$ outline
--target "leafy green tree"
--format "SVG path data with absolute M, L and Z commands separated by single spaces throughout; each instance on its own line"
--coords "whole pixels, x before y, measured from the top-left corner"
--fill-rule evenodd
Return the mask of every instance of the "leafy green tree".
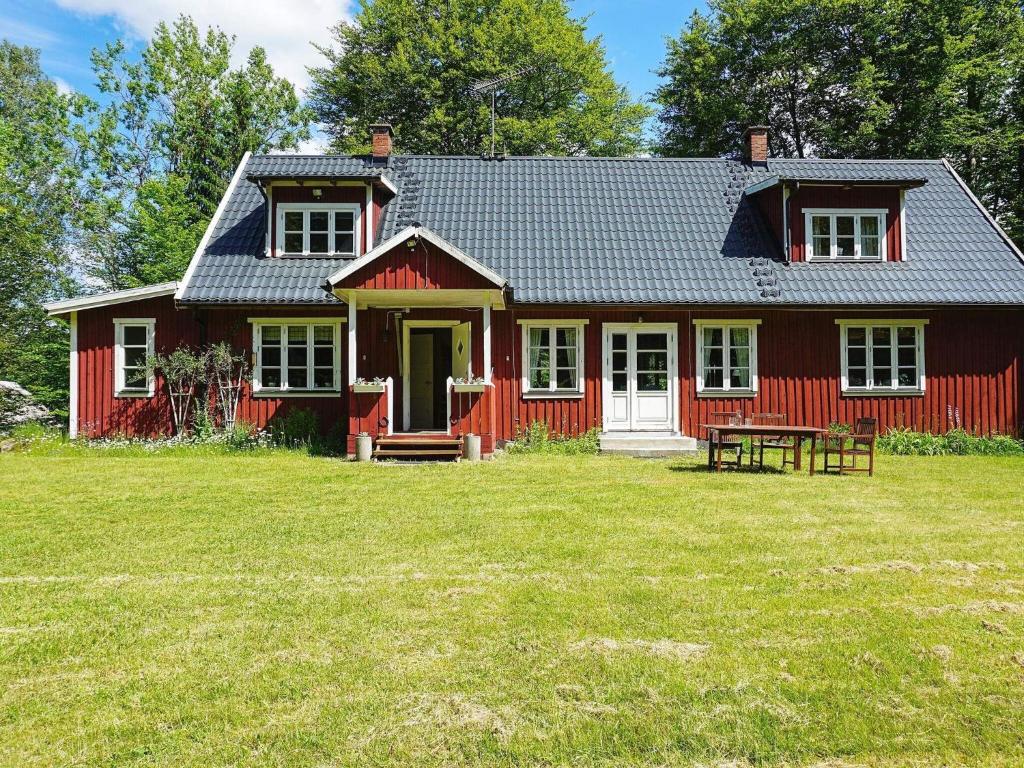
M 40 68 L 38 51 L 1 41 L 0 50 L 0 244 L 0 378 L 17 381 L 45 405 L 59 411 L 66 406 L 68 345 L 66 327 L 47 318 L 40 305 L 45 301 L 66 296 L 72 285 L 66 276 L 72 243 L 70 222 L 75 213 L 78 170 L 72 144 L 72 122 L 77 105 L 75 97 L 62 95 Z
M 672 156 L 724 154 L 737 150 L 744 126 L 756 123 L 770 126 L 770 150 L 775 156 L 874 157 L 902 158 L 947 157 L 1020 243 L 1024 243 L 1024 15 L 1018 0 L 714 0 L 707 15 L 694 14 L 678 37 L 670 41 L 659 75 L 664 79 L 657 91 L 660 154 Z
M 87 274 L 113 289 L 180 277 L 188 260 L 244 152 L 294 148 L 309 136 L 310 112 L 301 105 L 292 84 L 274 74 L 261 47 L 250 50 L 244 66 L 231 68 L 233 39 L 220 30 L 210 29 L 203 35 L 189 16 L 180 16 L 172 25 L 158 24 L 150 42 L 137 60 L 129 56 L 121 40 L 92 53 L 100 98 L 81 136 L 87 168 L 88 207 L 81 213 Z
M 565 0 L 365 0 L 352 22 L 340 22 L 333 31 L 336 46 L 319 48 L 327 60 L 326 66 L 312 69 L 311 104 L 339 152 L 362 152 L 368 149 L 369 125 L 384 119 L 395 127 L 397 149 L 409 153 L 474 154 L 490 148 L 490 99 L 471 94 L 473 83 L 518 74 L 497 92 L 496 146 L 514 154 L 591 155 L 629 155 L 642 149 L 642 132 L 649 108 L 630 99 L 627 91 L 612 79 L 601 39 L 587 41 L 585 22 L 571 18 Z

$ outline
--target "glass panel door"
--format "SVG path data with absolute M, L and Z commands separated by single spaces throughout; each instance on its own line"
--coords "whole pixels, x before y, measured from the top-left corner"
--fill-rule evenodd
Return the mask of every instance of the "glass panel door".
M 603 418 L 605 429 L 612 431 L 631 431 L 635 430 L 668 431 L 674 429 L 675 415 L 675 398 L 673 390 L 675 378 L 675 326 L 644 325 L 633 327 L 606 327 L 604 335 L 604 389 Z

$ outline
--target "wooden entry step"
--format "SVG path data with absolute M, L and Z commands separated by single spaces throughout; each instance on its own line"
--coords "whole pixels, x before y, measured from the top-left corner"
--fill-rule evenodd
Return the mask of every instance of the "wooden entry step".
M 398 460 L 407 459 L 422 461 L 452 461 L 461 458 L 463 451 L 463 441 L 461 437 L 454 437 L 444 434 L 404 434 L 378 438 L 373 453 L 374 458 Z

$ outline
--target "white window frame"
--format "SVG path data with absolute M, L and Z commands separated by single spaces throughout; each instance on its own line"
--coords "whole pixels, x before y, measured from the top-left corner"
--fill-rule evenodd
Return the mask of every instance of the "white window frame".
M 887 221 L 889 210 L 882 208 L 804 208 L 805 226 L 805 262 L 863 262 L 874 263 L 887 261 Z M 837 252 L 837 233 L 836 220 L 838 216 L 854 216 L 854 239 L 855 253 L 854 257 L 838 257 Z M 879 256 L 861 256 L 861 218 L 865 216 L 875 216 L 879 221 Z M 830 256 L 814 256 L 812 220 L 813 216 L 827 216 L 831 217 L 830 228 Z
M 696 340 L 695 376 L 697 394 L 707 397 L 752 397 L 757 394 L 759 385 L 757 359 L 758 353 L 757 330 L 762 321 L 758 319 L 700 319 L 694 321 Z M 747 328 L 750 333 L 750 388 L 731 388 L 730 345 L 730 330 L 735 328 Z M 714 388 L 705 386 L 704 377 L 704 332 L 705 328 L 721 328 L 723 332 L 723 386 Z
M 521 387 L 523 397 L 582 397 L 585 391 L 584 368 L 585 330 L 590 321 L 573 319 L 559 320 L 531 320 L 518 320 L 521 331 L 521 356 L 522 366 Z M 577 387 L 571 388 L 557 388 L 556 363 L 556 331 L 561 328 L 566 329 L 570 328 L 576 330 L 576 369 Z M 530 386 L 529 338 L 531 329 L 545 329 L 549 329 L 549 361 L 550 375 L 548 388 L 538 388 Z
M 361 206 L 356 203 L 277 203 L 276 249 L 275 253 L 280 256 L 306 256 L 316 258 L 322 258 L 334 256 L 349 256 L 355 258 L 361 253 Z M 313 211 L 329 211 L 328 231 L 329 249 L 327 253 L 310 253 L 309 246 L 310 235 L 309 214 Z M 353 213 L 353 252 L 338 252 L 335 248 L 335 213 L 340 211 L 349 211 Z M 285 251 L 285 216 L 286 212 L 303 212 L 303 249 L 301 253 Z
M 850 396 L 860 395 L 876 396 L 891 395 L 924 395 L 926 388 L 925 357 L 925 330 L 928 320 L 914 319 L 886 320 L 882 319 L 836 319 L 840 334 L 841 393 Z M 897 329 L 901 327 L 914 327 L 916 332 L 916 356 L 917 382 L 915 386 L 898 386 L 898 340 Z M 873 348 L 872 329 L 885 326 L 890 329 L 893 354 L 890 361 L 892 385 L 888 386 L 875 386 L 874 381 Z M 866 385 L 861 387 L 853 387 L 849 386 L 848 365 L 848 350 L 847 329 L 853 327 L 862 327 L 866 329 L 865 353 Z
M 341 349 L 341 328 L 344 318 L 329 317 L 313 318 L 274 317 L 270 318 L 247 318 L 252 327 L 253 353 L 252 390 L 254 396 L 264 396 L 281 397 L 290 396 L 313 397 L 337 397 L 342 390 Z M 332 361 L 334 386 L 330 388 L 313 388 L 314 367 L 312 363 L 314 343 L 313 326 L 331 326 L 333 330 L 333 357 Z M 307 378 L 306 387 L 289 387 L 287 377 L 287 326 L 307 326 L 306 343 L 307 356 L 306 360 Z M 282 351 L 281 370 L 281 385 L 277 387 L 262 386 L 262 329 L 267 326 L 282 326 L 281 347 Z
M 125 360 L 124 329 L 129 326 L 142 326 L 146 328 L 147 338 L 147 358 L 155 354 L 155 318 L 114 318 L 115 337 L 114 354 L 114 398 L 129 398 L 134 397 L 147 398 L 155 396 L 155 373 L 151 369 L 147 374 L 147 386 L 145 390 L 141 389 L 129 388 L 125 387 Z

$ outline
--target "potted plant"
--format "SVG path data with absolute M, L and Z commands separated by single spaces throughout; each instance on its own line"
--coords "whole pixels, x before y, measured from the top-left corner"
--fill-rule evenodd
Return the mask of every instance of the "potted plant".
M 382 378 L 378 377 L 371 380 L 367 380 L 362 378 L 357 378 L 352 385 L 352 391 L 358 393 L 382 393 L 386 391 L 386 381 Z
M 485 389 L 487 385 L 482 377 L 466 378 L 467 379 L 459 378 L 455 379 L 452 384 L 453 391 L 457 393 L 482 393 Z
M 372 457 L 373 447 L 373 439 L 367 432 L 363 431 L 356 436 L 356 448 L 355 455 L 356 461 L 365 462 L 370 461 Z

